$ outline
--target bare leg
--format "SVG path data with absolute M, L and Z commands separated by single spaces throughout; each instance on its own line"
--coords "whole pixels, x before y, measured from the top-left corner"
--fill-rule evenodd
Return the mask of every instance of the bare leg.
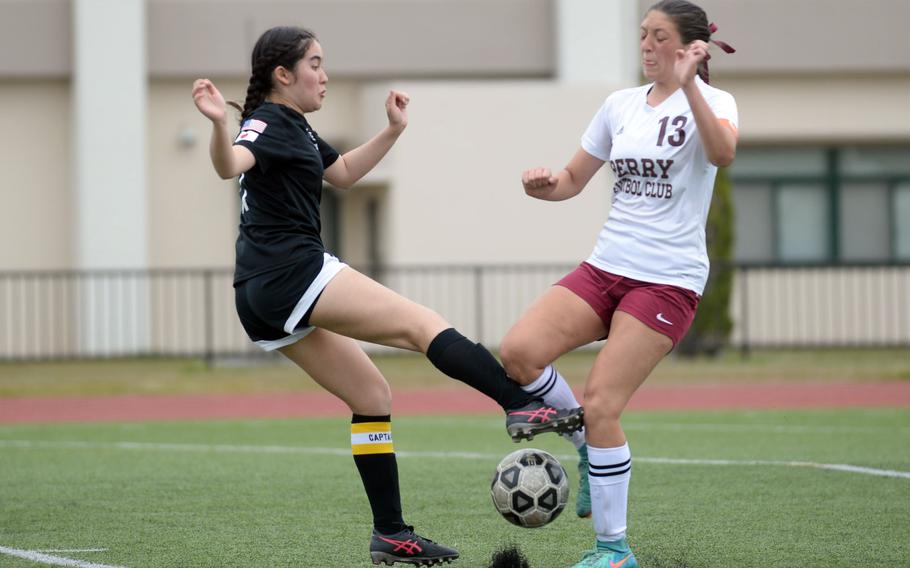
M 322 329 L 316 329 L 298 342 L 282 348 L 281 352 L 309 373 L 316 382 L 343 400 L 352 410 L 351 438 L 353 459 L 358 470 L 372 510 L 374 529 L 385 534 L 394 534 L 406 526 L 403 519 L 401 505 L 397 463 L 392 442 L 391 415 L 391 396 L 388 384 L 370 360 L 354 340 Z M 377 437 L 382 437 L 385 443 L 371 443 Z
M 355 341 L 326 330 L 317 328 L 301 340 L 280 349 L 281 353 L 290 359 L 310 375 L 321 386 L 345 402 L 354 414 L 371 415 L 387 415 L 391 413 L 391 393 L 388 383 L 374 364 Z
M 536 396 L 542 396 L 545 402 L 557 407 L 570 408 L 578 407 L 579 403 L 569 385 L 554 367 L 548 367 L 561 355 L 605 336 L 607 330 L 601 318 L 587 302 L 565 287 L 557 285 L 547 290 L 527 311 L 509 332 L 503 342 L 500 353 L 505 367 L 511 378 L 523 385 L 523 389 Z M 591 514 L 590 494 L 589 490 L 587 449 L 585 443 L 585 433 L 583 429 L 566 436 L 579 453 L 579 485 L 576 495 L 576 514 L 584 518 Z
M 526 312 L 507 334 L 501 345 L 500 354 L 509 376 L 521 384 L 529 384 L 539 377 L 546 366 L 565 353 L 606 336 L 606 327 L 602 320 L 585 301 L 563 286 L 556 285 L 547 290 Z
M 616 311 L 612 320 L 609 339 L 598 355 L 586 383 L 584 399 L 586 409 L 585 422 L 588 444 L 601 447 L 615 447 L 624 444 L 626 440 L 620 424 L 620 416 L 631 397 L 659 362 L 672 349 L 672 342 L 668 337 L 653 330 L 626 312 Z
M 309 323 L 345 336 L 371 342 L 425 353 L 432 364 L 445 374 L 467 384 L 491 398 L 506 411 L 520 410 L 524 413 L 510 412 L 507 418 L 507 431 L 515 439 L 549 431 L 572 432 L 581 426 L 581 411 L 576 408 L 567 410 L 552 408 L 541 411 L 544 406 L 508 377 L 502 366 L 484 347 L 469 340 L 452 328 L 449 323 L 432 310 L 405 298 L 352 269 L 345 269 L 338 273 L 323 291 L 312 312 Z
M 400 295 L 351 268 L 346 268 L 337 274 L 323 291 L 310 317 L 310 324 L 349 337 L 373 343 L 425 353 L 431 341 L 442 331 L 450 327 L 449 323 L 434 311 Z
M 620 417 L 629 400 L 660 360 L 672 348 L 672 341 L 667 337 L 651 329 L 628 313 L 617 310 L 612 319 L 609 339 L 599 354 L 587 380 L 585 393 L 587 450 L 589 463 L 588 478 L 590 489 L 592 515 L 598 550 L 610 560 L 611 565 L 623 563 L 633 556 L 626 540 L 628 495 L 633 465 L 632 454 L 620 424 Z

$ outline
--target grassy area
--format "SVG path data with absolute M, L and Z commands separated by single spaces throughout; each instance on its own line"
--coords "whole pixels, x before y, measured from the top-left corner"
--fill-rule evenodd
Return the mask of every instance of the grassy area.
M 0 547 L 31 550 L 103 548 L 99 551 L 57 553 L 80 561 L 133 568 L 189 567 L 204 568 L 292 567 L 353 568 L 368 566 L 369 509 L 349 453 L 348 423 L 345 419 L 316 420 L 176 422 L 170 423 L 0 426 Z M 842 464 L 910 472 L 910 414 L 899 409 L 827 411 L 629 413 L 623 422 L 633 451 L 633 475 L 630 495 L 629 538 L 643 568 L 853 567 L 910 565 L 910 479 L 815 468 L 806 464 Z M 570 472 L 572 492 L 568 509 L 549 526 L 531 530 L 514 527 L 499 517 L 489 500 L 489 480 L 496 462 L 515 447 L 505 436 L 498 416 L 401 417 L 394 424 L 406 518 L 431 538 L 458 548 L 463 556 L 454 566 L 484 568 L 494 550 L 510 542 L 521 547 L 533 568 L 558 568 L 572 565 L 593 541 L 591 522 L 571 513 L 577 476 L 573 448 L 553 435 L 535 439 L 533 445 L 555 454 Z M 0 566 L 26 568 L 36 564 L 0 554 Z
M 296 368 L 278 359 L 237 365 L 220 364 L 209 369 L 202 361 L 182 359 L 152 359 L 43 363 L 0 363 L 0 397 L 132 394 L 215 393 L 239 393 L 312 390 L 319 388 Z M 745 360 L 737 352 L 729 352 L 715 359 L 684 359 L 671 355 L 662 362 L 649 379 L 649 383 L 816 381 L 875 381 L 910 380 L 910 350 L 830 350 L 826 351 L 757 351 Z M 395 388 L 431 388 L 450 385 L 449 379 L 434 369 L 422 356 L 408 354 L 374 355 L 374 361 Z M 574 386 L 583 385 L 596 351 L 579 351 L 565 356 L 558 361 L 558 368 Z

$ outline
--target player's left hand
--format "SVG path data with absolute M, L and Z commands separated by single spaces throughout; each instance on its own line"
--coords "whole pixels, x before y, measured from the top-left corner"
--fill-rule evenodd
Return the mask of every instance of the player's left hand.
M 197 109 L 205 116 L 214 122 L 224 122 L 226 119 L 226 104 L 222 95 L 219 91 L 209 79 L 198 79 L 193 82 L 192 96 Z
M 710 58 L 708 51 L 708 44 L 701 40 L 695 40 L 688 45 L 685 49 L 680 49 L 676 51 L 676 58 L 674 66 L 674 74 L 675 78 L 681 87 L 685 87 L 689 85 L 694 78 L 697 72 L 699 63 Z
M 400 131 L 404 130 L 408 122 L 408 117 L 406 108 L 410 100 L 408 95 L 402 91 L 391 90 L 385 103 L 388 120 L 390 126 Z

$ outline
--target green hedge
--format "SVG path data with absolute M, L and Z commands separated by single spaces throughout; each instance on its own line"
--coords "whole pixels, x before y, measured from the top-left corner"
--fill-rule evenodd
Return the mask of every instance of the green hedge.
M 705 291 L 692 326 L 678 348 L 679 354 L 691 356 L 702 354 L 716 355 L 727 345 L 732 327 L 732 322 L 729 312 L 733 275 L 734 214 L 732 195 L 732 184 L 727 168 L 719 168 L 715 183 L 712 203 L 706 225 L 706 234 L 708 254 L 711 264 L 711 268 Z

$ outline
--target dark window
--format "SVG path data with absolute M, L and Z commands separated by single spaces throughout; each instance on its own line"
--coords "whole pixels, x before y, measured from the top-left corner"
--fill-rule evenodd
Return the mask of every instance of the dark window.
M 771 148 L 740 148 L 732 170 L 736 213 L 736 260 L 740 262 L 783 264 L 904 262 L 910 260 L 910 147 L 809 147 Z

